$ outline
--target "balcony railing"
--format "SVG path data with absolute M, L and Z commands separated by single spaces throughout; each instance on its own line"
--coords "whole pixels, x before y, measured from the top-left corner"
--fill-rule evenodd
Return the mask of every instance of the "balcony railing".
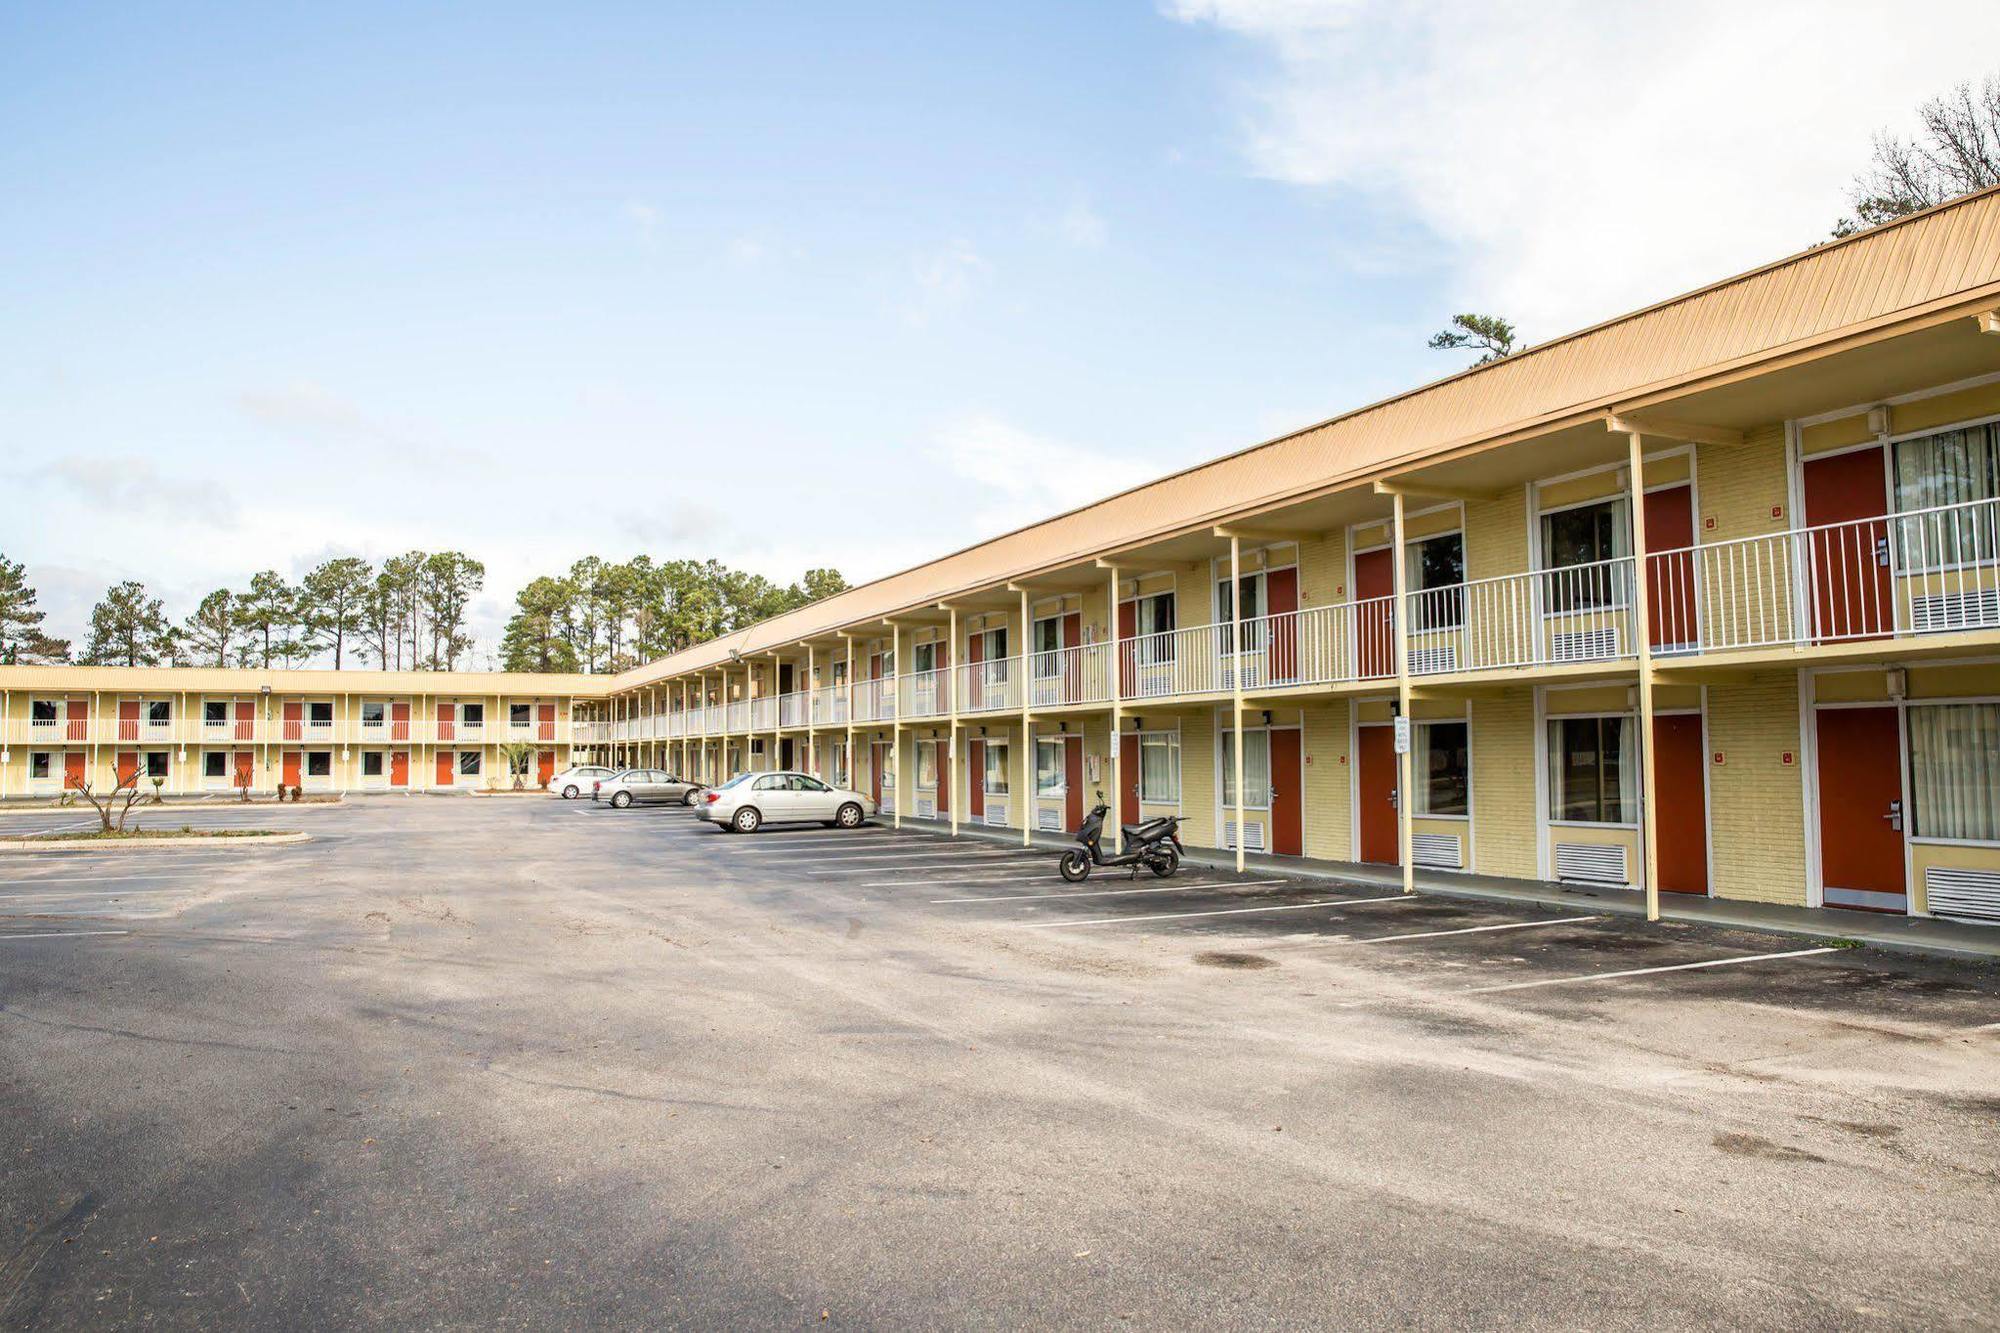
M 901 717 L 905 719 L 935 718 L 949 715 L 951 711 L 951 674 L 948 668 L 909 673 L 900 677 L 897 707 Z
M 960 664 L 956 669 L 960 711 L 964 713 L 985 714 L 1020 710 L 1019 678 L 1019 659 L 1008 658 Z
M 784 728 L 804 728 L 807 724 L 807 710 L 808 694 L 803 691 L 794 691 L 779 696 L 779 727 Z
M 845 725 L 849 715 L 848 687 L 844 684 L 818 688 L 812 691 L 810 701 L 811 725 L 818 727 Z
M 895 719 L 896 713 L 896 678 L 892 676 L 856 682 L 853 691 L 854 720 L 858 722 L 871 722 Z
M 1097 643 L 1029 654 L 1028 669 L 1030 697 L 1034 707 L 1049 707 L 1106 702 L 1111 698 L 1111 644 Z
M 1617 660 L 1637 655 L 1632 623 L 1632 558 L 1621 558 L 1463 583 L 1408 594 L 1410 674 L 1421 675 Z

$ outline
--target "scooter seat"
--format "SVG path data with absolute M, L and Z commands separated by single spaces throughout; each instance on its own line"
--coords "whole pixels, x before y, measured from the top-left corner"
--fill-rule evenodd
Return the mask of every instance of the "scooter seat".
M 1122 831 L 1127 839 L 1154 837 L 1163 832 L 1169 822 L 1165 817 L 1136 824 L 1121 824 Z

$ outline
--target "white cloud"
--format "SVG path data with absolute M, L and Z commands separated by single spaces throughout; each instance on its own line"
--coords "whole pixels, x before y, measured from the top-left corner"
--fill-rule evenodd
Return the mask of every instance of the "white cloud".
M 624 206 L 624 214 L 643 237 L 650 238 L 656 231 L 662 219 L 662 213 L 656 206 L 638 201 L 631 201 Z
M 1108 239 L 1108 223 L 1086 201 L 1077 200 L 1056 220 L 1055 231 L 1070 245 L 1084 249 L 1102 248 Z
M 2000 43 L 2000 7 L 1987 0 L 1935 0 L 1921 8 L 1808 0 L 1699 0 L 1655 7 L 1571 0 L 1519 5 L 1412 5 L 1394 0 L 1167 0 L 1168 15 L 1248 39 L 1275 67 L 1242 85 L 1243 150 L 1257 173 L 1303 186 L 1341 189 L 1431 232 L 1448 247 L 1458 308 L 1491 309 L 1514 319 L 1534 342 L 1792 252 L 1825 238 L 1879 128 L 1908 126 L 1915 104 L 1959 81 L 1989 72 Z
M 87 504 L 94 518 L 105 519 L 104 530 L 87 538 L 117 548 L 119 523 L 141 517 L 196 521 L 210 528 L 234 528 L 239 520 L 235 495 L 218 483 L 165 474 L 148 458 L 137 456 L 71 456 L 40 467 L 32 475 L 70 491 Z
M 1147 463 L 1040 436 L 982 414 L 952 424 L 936 434 L 931 451 L 961 481 L 973 484 L 970 536 L 984 537 L 1084 505 L 1149 479 L 1154 471 Z
M 940 313 L 959 306 L 988 279 L 991 267 L 968 240 L 956 239 L 938 250 L 916 256 L 912 261 L 912 272 L 916 286 L 916 297 L 905 308 L 905 317 L 912 325 L 923 326 Z

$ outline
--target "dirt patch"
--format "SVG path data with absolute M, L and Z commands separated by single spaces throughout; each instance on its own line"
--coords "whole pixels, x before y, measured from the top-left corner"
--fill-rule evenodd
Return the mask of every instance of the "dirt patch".
M 1803 1150 L 1782 1145 L 1756 1135 L 1732 1133 L 1717 1134 L 1712 1141 L 1715 1148 L 1730 1155 L 1777 1161 L 1820 1163 L 1827 1159 Z
M 1219 951 L 1208 951 L 1195 955 L 1193 960 L 1197 965 L 1230 970 L 1259 970 L 1277 966 L 1276 960 L 1262 955 L 1247 953 Z

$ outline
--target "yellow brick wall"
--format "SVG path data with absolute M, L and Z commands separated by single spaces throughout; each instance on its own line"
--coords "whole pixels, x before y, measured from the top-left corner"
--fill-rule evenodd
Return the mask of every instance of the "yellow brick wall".
M 1710 752 L 1722 752 L 1725 763 L 1709 767 L 1715 893 L 1720 897 L 1798 905 L 1806 902 L 1805 837 L 1797 677 L 1793 672 L 1761 673 L 1748 684 L 1714 684 L 1708 692 Z M 1781 762 L 1787 751 L 1794 757 L 1791 767 Z
M 1302 607 L 1333 605 L 1348 600 L 1346 586 L 1346 553 L 1344 533 L 1336 532 L 1300 544 L 1300 603 Z
M 1215 824 L 1214 811 L 1217 795 L 1215 781 L 1216 730 L 1212 714 L 1205 710 L 1181 715 L 1183 803 L 1186 817 L 1185 840 L 1199 845 L 1211 847 L 1220 845 L 1220 831 Z
M 1743 445 L 1698 446 L 1696 482 L 1701 513 L 1695 521 L 1697 543 L 1719 542 L 1783 530 L 1789 525 L 1785 513 L 1788 506 L 1783 427 L 1777 424 L 1752 431 Z M 1716 521 L 1712 529 L 1705 526 L 1708 519 Z
M 1494 498 L 1466 503 L 1465 509 L 1465 559 L 1468 579 L 1474 580 L 1526 572 L 1529 566 L 1526 521 L 1526 487 L 1517 487 Z
M 1352 830 L 1348 703 L 1340 700 L 1303 710 L 1303 731 L 1305 806 L 1304 852 L 1308 857 L 1345 861 L 1352 860 L 1351 837 Z
M 1533 694 L 1525 690 L 1496 698 L 1478 698 L 1472 704 L 1471 749 L 1473 795 L 1473 869 L 1480 873 L 1528 878 L 1538 878 L 1534 715 Z

